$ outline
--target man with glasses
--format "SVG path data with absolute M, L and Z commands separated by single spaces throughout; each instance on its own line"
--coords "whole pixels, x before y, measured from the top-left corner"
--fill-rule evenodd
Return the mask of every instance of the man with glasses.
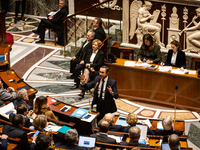
M 57 14 L 48 16 L 48 19 L 42 19 L 37 29 L 38 30 L 33 30 L 32 32 L 40 35 L 40 40 L 35 42 L 36 43 L 45 43 L 44 39 L 45 37 L 45 32 L 46 28 L 49 28 L 55 30 L 58 38 L 58 42 L 56 42 L 60 45 L 64 46 L 64 33 L 62 25 L 62 22 L 63 18 L 67 16 L 68 14 L 68 7 L 66 5 L 66 0 L 59 0 L 59 10 L 55 13 Z
M 92 109 L 94 104 L 97 104 L 97 106 L 96 110 L 101 113 L 100 114 L 97 118 L 97 122 L 98 122 L 103 118 L 106 113 L 112 113 L 116 111 L 117 111 L 116 105 L 114 99 L 118 99 L 118 95 L 116 81 L 108 76 L 109 72 L 109 68 L 106 66 L 102 66 L 99 71 L 99 76 L 96 76 L 96 77 L 93 82 L 86 84 L 85 83 L 85 79 L 84 75 L 80 75 L 79 80 L 80 78 L 83 87 L 87 90 L 91 89 L 95 87 L 94 95 L 92 105 Z

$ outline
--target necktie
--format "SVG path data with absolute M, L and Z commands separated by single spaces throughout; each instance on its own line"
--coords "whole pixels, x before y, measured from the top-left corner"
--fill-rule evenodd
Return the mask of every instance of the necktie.
M 100 94 L 99 100 L 100 98 L 102 101 L 102 96 L 104 84 L 104 80 L 102 78 L 102 84 Z

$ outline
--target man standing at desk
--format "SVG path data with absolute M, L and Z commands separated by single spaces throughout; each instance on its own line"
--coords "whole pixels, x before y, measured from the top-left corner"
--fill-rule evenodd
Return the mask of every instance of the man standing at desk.
M 3 106 L 5 101 L 11 101 L 15 99 L 16 97 L 16 93 L 14 89 L 15 88 L 9 87 L 8 86 L 7 90 L 3 88 L 3 84 L 1 80 L 0 82 L 0 107 Z
M 79 77 L 82 83 L 84 88 L 88 90 L 93 88 L 96 86 L 93 99 L 92 106 L 92 108 L 94 104 L 97 104 L 97 111 L 101 113 L 100 114 L 97 118 L 97 122 L 99 122 L 99 120 L 103 118 L 106 113 L 112 113 L 116 111 L 117 111 L 116 105 L 114 99 L 114 98 L 117 99 L 118 97 L 118 95 L 116 81 L 108 76 L 109 72 L 109 68 L 106 66 L 102 66 L 99 71 L 99 76 L 96 76 L 96 77 L 93 82 L 86 84 L 85 83 L 85 79 L 84 75 L 82 75 Z

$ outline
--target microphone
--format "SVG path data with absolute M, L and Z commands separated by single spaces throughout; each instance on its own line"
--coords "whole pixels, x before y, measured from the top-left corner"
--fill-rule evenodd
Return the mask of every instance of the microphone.
M 176 98 L 177 94 L 178 86 L 175 86 L 175 93 L 174 106 L 174 124 L 176 121 Z
M 175 90 L 178 90 L 178 86 L 175 86 Z
M 89 97 L 89 113 L 91 113 L 91 110 L 90 99 L 94 92 L 96 88 L 99 83 L 100 82 L 97 82 L 90 96 Z

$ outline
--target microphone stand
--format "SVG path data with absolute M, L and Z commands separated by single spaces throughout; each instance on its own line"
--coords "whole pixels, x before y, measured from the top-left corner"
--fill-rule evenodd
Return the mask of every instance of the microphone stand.
M 174 109 L 174 124 L 176 121 L 176 99 L 178 87 L 177 85 L 175 88 L 175 99 L 174 104 L 175 102 Z
M 99 83 L 100 82 L 97 82 L 94 88 L 94 89 L 89 97 L 89 113 L 91 113 L 91 110 L 90 99 L 94 92 L 96 88 Z

